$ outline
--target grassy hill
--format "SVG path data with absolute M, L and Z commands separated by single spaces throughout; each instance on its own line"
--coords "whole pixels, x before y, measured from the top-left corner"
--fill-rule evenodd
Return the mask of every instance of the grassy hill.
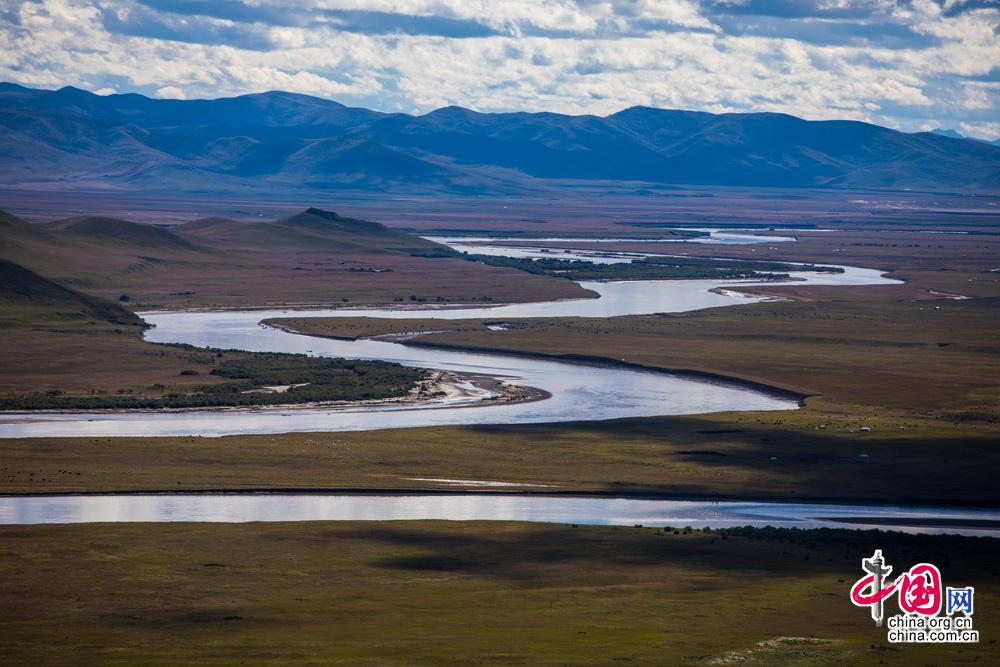
M 0 258 L 12 261 L 67 285 L 116 297 L 134 281 L 128 276 L 148 270 L 148 265 L 181 262 L 204 262 L 217 261 L 217 253 L 203 246 L 199 246 L 163 228 L 106 217 L 79 217 L 38 224 L 30 224 L 5 213 L 6 224 L 0 224 Z
M 11 261 L 0 259 L 0 327 L 3 343 L 0 347 L 0 409 L 43 409 L 199 407 L 227 405 L 258 405 L 380 398 L 405 395 L 424 372 L 388 363 L 308 358 L 303 355 L 235 353 L 150 344 L 141 339 L 145 321 L 118 303 L 76 291 Z M 253 390 L 271 385 L 305 383 L 281 395 Z M 17 225 L 17 219 L 0 221 Z
M 145 343 L 140 336 L 145 321 L 119 304 L 72 290 L 14 263 L 0 259 L 0 323 L 4 344 L 0 346 L 0 410 L 194 407 L 267 405 L 316 401 L 370 399 L 405 395 L 425 372 L 389 363 L 312 358 L 302 355 L 227 353 Z M 281 395 L 258 391 L 261 386 L 304 383 Z
M 138 407 L 263 403 L 286 399 L 313 400 L 380 397 L 405 393 L 415 380 L 412 369 L 361 362 L 322 387 L 315 379 L 295 396 L 270 397 L 241 393 L 246 389 L 214 373 L 230 363 L 262 356 L 210 352 L 145 343 L 141 335 L 143 320 L 125 308 L 255 306 L 306 304 L 383 303 L 397 301 L 513 301 L 587 296 L 588 292 L 569 281 L 465 262 L 443 246 L 381 225 L 312 208 L 274 221 L 207 219 L 170 229 L 108 217 L 88 216 L 34 224 L 0 211 L 0 326 L 4 330 L 0 351 L 0 403 L 9 408 Z M 253 377 L 265 385 L 286 359 L 265 359 L 254 367 Z M 295 361 L 314 373 L 324 370 L 312 362 Z
M 16 216 L 4 211 L 0 210 L 0 233 L 1 233 L 7 230 L 24 230 L 30 227 L 29 223 Z
M 155 249 L 205 250 L 165 228 L 118 219 L 98 216 L 82 216 L 36 225 L 40 229 L 54 233 L 65 239 L 72 239 L 82 242 L 92 242 L 109 243 L 122 247 Z
M 59 284 L 10 261 L 0 259 L 0 327 L 19 323 L 45 321 L 80 322 L 88 321 L 124 325 L 144 325 L 142 319 L 116 303 L 82 293 Z
M 313 208 L 309 208 L 301 212 L 275 221 L 242 222 L 220 218 L 207 218 L 177 227 L 180 234 L 221 249 L 263 252 L 276 249 L 312 252 L 318 248 L 375 254 L 394 253 L 408 254 L 433 252 L 443 255 L 452 254 L 446 247 L 410 234 L 394 230 L 379 223 L 343 217 L 334 212 Z
M 359 220 L 312 207 L 274 221 L 209 218 L 170 228 L 99 216 L 76 217 L 34 225 L 0 211 L 0 257 L 74 289 L 115 301 L 126 294 L 132 307 L 143 309 L 190 307 L 245 307 L 300 304 L 387 303 L 398 301 L 518 301 L 587 297 L 590 293 L 568 280 L 528 275 L 514 269 L 483 266 L 463 261 L 446 247 L 371 221 Z

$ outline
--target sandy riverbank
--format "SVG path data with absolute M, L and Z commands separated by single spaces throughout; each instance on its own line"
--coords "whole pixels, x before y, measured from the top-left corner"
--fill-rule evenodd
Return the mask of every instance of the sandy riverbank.
M 346 410 L 366 408 L 393 407 L 400 409 L 425 409 L 485 406 L 499 404 L 514 404 L 544 400 L 550 397 L 549 393 L 540 389 L 512 384 L 504 379 L 480 374 L 433 370 L 405 395 L 391 398 L 350 401 L 328 401 L 257 406 L 213 406 L 190 408 L 124 409 L 37 411 L 37 418 L 32 413 L 23 411 L 0 411 L 0 423 L 29 423 L 48 420 L 44 415 L 56 412 L 62 414 L 159 413 L 214 412 L 276 412 L 307 409 L 326 410 Z

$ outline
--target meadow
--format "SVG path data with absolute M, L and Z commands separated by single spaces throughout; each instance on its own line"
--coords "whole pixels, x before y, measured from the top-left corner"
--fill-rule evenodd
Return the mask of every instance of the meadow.
M 235 221 L 210 217 L 172 228 L 95 215 L 32 223 L 0 210 L 0 258 L 16 263 L 54 281 L 94 296 L 126 304 L 133 310 L 192 308 L 253 308 L 386 303 L 414 299 L 438 302 L 517 302 L 548 298 L 582 298 L 591 294 L 569 280 L 529 275 L 512 269 L 465 262 L 440 245 L 373 223 L 313 208 L 274 220 Z
M 996 380 L 1000 366 L 1000 347 L 994 333 L 999 322 L 1000 298 L 982 298 L 970 300 L 890 301 L 786 301 L 710 309 L 688 313 L 608 318 L 540 318 L 503 320 L 507 330 L 487 329 L 495 320 L 451 320 L 447 321 L 363 318 L 283 318 L 274 321 L 302 332 L 321 336 L 360 337 L 398 332 L 439 330 L 412 340 L 408 344 L 539 354 L 566 359 L 602 359 L 667 370 L 703 372 L 783 388 L 809 397 L 805 404 L 821 417 L 824 411 L 851 412 L 860 419 L 879 416 L 889 410 L 903 414 L 928 415 L 995 423 L 1000 389 Z
M 0 210 L 0 385 L 0 409 L 52 409 L 200 407 L 231 405 L 259 405 L 280 403 L 275 396 L 242 393 L 266 385 L 282 385 L 279 369 L 258 366 L 257 383 L 223 382 L 223 365 L 261 357 L 229 352 L 225 360 L 215 352 L 144 343 L 145 323 L 133 312 L 145 309 L 291 306 L 296 305 L 419 302 L 489 302 L 590 296 L 572 281 L 461 261 L 443 246 L 373 223 L 314 208 L 281 219 L 243 223 L 220 218 L 204 219 L 177 233 L 164 227 L 103 216 L 79 216 L 33 224 Z M 317 380 L 320 362 L 300 362 L 314 367 L 304 386 L 279 396 L 290 402 L 378 398 L 405 394 L 420 376 L 412 370 L 363 362 L 320 390 Z
M 490 331 L 483 320 L 460 320 L 415 344 L 498 350 L 707 374 L 776 387 L 804 396 L 803 410 L 588 422 L 199 438 L 48 438 L 0 440 L 0 494 L 161 490 L 444 490 L 426 477 L 553 484 L 546 492 L 996 506 L 1000 394 L 997 331 L 996 219 L 987 202 L 942 195 L 789 191 L 676 190 L 606 201 L 593 189 L 570 201 L 522 200 L 345 199 L 354 214 L 422 231 L 664 235 L 658 226 L 671 222 L 789 228 L 834 227 L 838 232 L 796 232 L 799 242 L 751 247 L 636 244 L 629 249 L 760 260 L 850 264 L 890 270 L 904 285 L 835 288 L 759 286 L 753 290 L 785 301 L 673 315 L 512 321 L 507 331 Z M 576 526 L 485 522 L 290 523 L 0 526 L 0 653 L 9 664 L 645 664 L 988 664 L 996 654 L 998 579 L 996 540 L 849 530 L 796 531 Z M 109 300 L 125 306 L 237 306 L 316 303 L 495 302 L 582 296 L 569 281 L 449 258 L 354 254 L 350 262 L 306 250 L 258 255 L 233 247 L 223 251 L 136 265 L 132 251 L 71 287 L 107 299 L 99 305 L 73 297 L 37 310 L 0 302 L 0 391 L 87 394 L 162 384 L 178 394 L 234 380 L 214 373 L 225 362 L 249 357 L 144 343 L 141 324 L 107 320 Z M 890 646 L 864 610 L 850 604 L 847 591 L 876 547 L 901 569 L 923 559 L 940 565 L 950 585 L 976 585 L 976 621 L 983 643 L 969 646 Z M 188 201 L 123 195 L 105 211 L 149 221 L 183 222 L 210 214 L 278 217 L 289 201 Z M 419 320 L 291 319 L 284 323 L 320 336 L 358 337 L 426 327 Z M 61 194 L 21 199 L 17 211 L 48 220 L 67 213 Z M 924 234 L 941 228 L 971 234 Z
M 350 489 L 441 489 L 443 485 L 414 478 L 502 481 L 552 485 L 546 492 L 634 493 L 686 497 L 719 497 L 987 506 L 998 505 L 994 471 L 998 462 L 996 429 L 929 419 L 883 417 L 869 421 L 872 433 L 858 433 L 858 420 L 830 414 L 826 430 L 818 430 L 815 413 L 775 413 L 738 413 L 554 424 L 441 427 L 360 432 L 230 436 L 218 438 L 181 437 L 54 438 L 0 439 L 0 493 L 25 493 L 161 490 Z
M 952 537 L 924 537 L 874 531 L 742 529 L 706 532 L 697 527 L 611 527 L 485 522 L 312 522 L 231 524 L 104 524 L 57 526 L 8 526 L 0 528 L 0 653 L 8 664 L 83 665 L 274 664 L 427 665 L 552 665 L 663 664 L 837 665 L 990 664 L 1000 624 L 996 540 Z M 867 611 L 850 604 L 848 589 L 863 574 L 859 562 L 877 547 L 900 569 L 922 560 L 938 564 L 948 584 L 975 586 L 975 625 L 983 639 L 979 645 L 888 645 L 885 630 L 876 628 Z

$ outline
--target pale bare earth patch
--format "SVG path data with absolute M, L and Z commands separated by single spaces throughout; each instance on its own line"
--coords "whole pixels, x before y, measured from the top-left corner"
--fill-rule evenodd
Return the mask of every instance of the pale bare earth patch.
M 435 478 L 408 477 L 402 477 L 401 479 L 408 481 L 416 481 L 433 483 L 451 487 L 471 487 L 494 488 L 518 488 L 522 487 L 543 488 L 556 488 L 561 485 L 531 483 L 512 481 L 467 480 L 461 479 Z
M 811 637 L 789 637 L 779 636 L 759 642 L 751 648 L 727 652 L 722 655 L 709 659 L 706 663 L 713 665 L 812 665 L 843 664 L 848 655 L 843 649 L 844 641 Z

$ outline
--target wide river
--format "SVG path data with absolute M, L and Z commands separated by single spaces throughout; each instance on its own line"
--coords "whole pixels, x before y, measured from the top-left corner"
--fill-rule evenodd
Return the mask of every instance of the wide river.
M 796 409 L 797 402 L 786 397 L 741 386 L 655 372 L 500 355 L 438 350 L 379 341 L 340 341 L 296 335 L 259 324 L 262 320 L 280 316 L 418 318 L 448 319 L 580 316 L 597 317 L 689 311 L 703 308 L 751 303 L 759 300 L 727 289 L 750 283 L 706 280 L 585 283 L 581 285 L 599 294 L 599 298 L 488 307 L 458 308 L 294 310 L 143 313 L 143 317 L 156 327 L 146 333 L 152 342 L 394 361 L 413 366 L 488 374 L 549 391 L 553 397 L 533 403 L 476 407 L 456 403 L 430 408 L 293 409 L 209 412 L 188 411 L 87 414 L 7 414 L 0 418 L 0 437 L 166 435 L 220 436 L 229 434 L 359 430 L 453 424 L 552 422 L 724 411 Z M 889 527 L 911 532 L 996 535 L 999 511 L 974 509 L 648 499 L 558 495 L 453 493 L 442 494 L 230 493 L 0 496 L 0 524 L 203 521 L 208 522 L 432 519 L 461 520 L 506 520 L 590 524 L 704 526 Z M 873 270 L 844 267 L 843 274 L 794 273 L 791 279 L 799 284 L 854 285 L 895 283 Z M 527 247 L 485 246 L 476 238 L 473 251 L 528 256 L 549 255 Z M 633 256 L 576 250 L 566 253 L 559 254 L 606 262 L 629 261 Z M 462 248 L 467 239 L 449 239 L 450 244 Z M 726 243 L 749 242 L 744 238 L 725 238 Z M 494 481 L 472 484 L 504 486 Z M 792 240 L 769 237 L 765 242 Z
M 676 312 L 754 302 L 760 299 L 725 290 L 750 283 L 714 280 L 669 280 L 663 281 L 584 282 L 580 285 L 599 294 L 599 298 L 467 308 L 400 308 L 199 312 L 148 312 L 141 315 L 155 327 L 146 332 L 148 341 L 242 350 L 301 353 L 326 356 L 393 361 L 412 366 L 483 374 L 507 378 L 510 382 L 547 390 L 552 397 L 538 402 L 471 407 L 468 402 L 424 407 L 385 406 L 336 409 L 295 408 L 258 410 L 76 413 L 6 413 L 0 416 L 0 437 L 129 436 L 209 436 L 320 431 L 343 431 L 462 424 L 558 422 L 729 411 L 791 410 L 798 407 L 798 402 L 784 395 L 733 384 L 656 372 L 537 359 L 508 355 L 439 350 L 371 340 L 343 341 L 296 335 L 259 324 L 263 319 L 281 317 L 332 317 L 431 318 L 445 320 L 460 318 L 486 318 L 495 319 L 574 316 L 597 317 Z M 875 270 L 842 266 L 844 273 L 793 273 L 791 282 L 827 285 L 858 285 L 896 283 Z M 510 252 L 509 248 L 494 246 L 495 252 Z M 587 250 L 575 252 L 589 258 Z

